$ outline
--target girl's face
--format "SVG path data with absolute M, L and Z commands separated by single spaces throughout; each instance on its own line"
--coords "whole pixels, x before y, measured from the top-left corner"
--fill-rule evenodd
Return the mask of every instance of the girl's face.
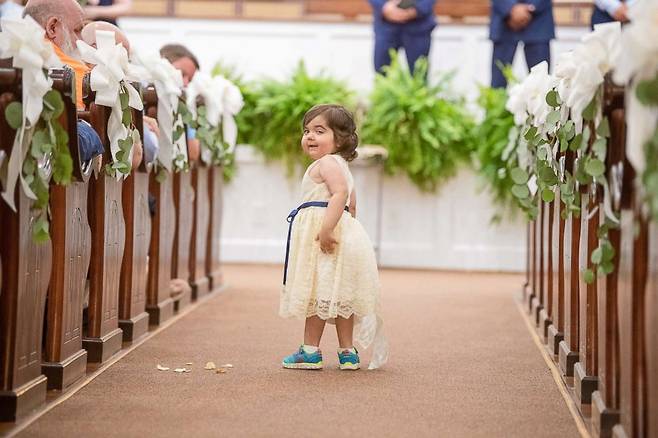
M 334 153 L 337 147 L 335 143 L 333 130 L 330 129 L 325 119 L 322 115 L 318 115 L 313 119 L 304 127 L 301 142 L 303 150 L 311 159 L 315 160 L 319 159 L 328 154 Z

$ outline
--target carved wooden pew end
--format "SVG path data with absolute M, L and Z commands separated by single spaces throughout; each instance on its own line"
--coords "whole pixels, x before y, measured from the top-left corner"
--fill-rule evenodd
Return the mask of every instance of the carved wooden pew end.
M 14 421 L 28 413 L 46 400 L 47 379 L 41 372 L 42 337 L 45 303 L 52 262 L 52 250 L 50 241 L 38 244 L 33 241 L 33 225 L 36 219 L 32 207 L 33 203 L 18 184 L 14 195 L 16 211 L 11 210 L 4 200 L 0 201 L 0 257 L 3 261 L 0 290 L 0 421 Z M 3 68 L 0 72 L 0 114 L 4 115 L 6 107 L 12 102 L 20 101 L 22 78 L 21 71 Z M 9 156 L 12 150 L 15 133 L 2 115 L 0 119 L 0 149 Z

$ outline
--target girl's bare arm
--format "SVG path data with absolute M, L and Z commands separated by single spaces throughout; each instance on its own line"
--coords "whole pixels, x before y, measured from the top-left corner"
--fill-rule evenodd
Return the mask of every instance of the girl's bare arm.
M 318 237 L 323 251 L 328 252 L 332 252 L 336 241 L 332 234 L 333 231 L 341 217 L 348 197 L 348 186 L 344 175 L 339 165 L 334 158 L 328 156 L 322 158 L 319 163 L 318 168 L 321 177 L 323 181 L 327 186 L 331 195 L 327 206 L 320 233 Z

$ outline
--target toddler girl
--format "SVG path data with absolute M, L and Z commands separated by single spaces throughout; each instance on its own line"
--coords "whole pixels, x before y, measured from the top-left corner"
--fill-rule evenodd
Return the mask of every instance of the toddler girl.
M 353 179 L 347 163 L 357 157 L 358 138 L 354 119 L 346 109 L 338 105 L 317 105 L 306 113 L 303 120 L 303 133 L 301 144 L 304 152 L 314 161 L 305 172 L 302 182 L 302 204 L 288 216 L 289 227 L 283 285 L 280 304 L 280 316 L 305 318 L 304 342 L 297 352 L 283 359 L 283 367 L 297 369 L 321 369 L 323 365 L 319 344 L 326 322 L 335 323 L 339 342 L 338 356 L 340 370 L 355 370 L 360 368 L 359 355 L 353 344 L 354 338 L 365 348 L 374 343 L 373 354 L 369 368 L 378 368 L 387 361 L 388 349 L 382 330 L 382 321 L 379 315 L 379 279 L 373 247 L 363 227 L 356 219 L 356 199 Z

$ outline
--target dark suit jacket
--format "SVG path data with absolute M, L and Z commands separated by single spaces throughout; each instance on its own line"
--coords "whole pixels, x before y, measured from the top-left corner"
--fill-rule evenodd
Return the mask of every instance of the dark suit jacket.
M 429 33 L 435 27 L 436 23 L 433 10 L 436 0 L 416 0 L 417 18 L 407 23 L 392 23 L 385 20 L 382 15 L 382 9 L 387 0 L 368 0 L 373 9 L 375 33 L 382 32 L 394 32 L 402 30 L 411 33 Z
M 519 42 L 519 41 L 536 43 L 541 42 L 547 42 L 555 37 L 553 13 L 552 4 L 551 0 L 492 0 L 490 24 L 490 39 L 495 42 Z M 506 21 L 513 6 L 518 3 L 534 4 L 535 10 L 533 14 L 533 18 L 527 27 L 518 32 L 513 31 L 507 26 Z

